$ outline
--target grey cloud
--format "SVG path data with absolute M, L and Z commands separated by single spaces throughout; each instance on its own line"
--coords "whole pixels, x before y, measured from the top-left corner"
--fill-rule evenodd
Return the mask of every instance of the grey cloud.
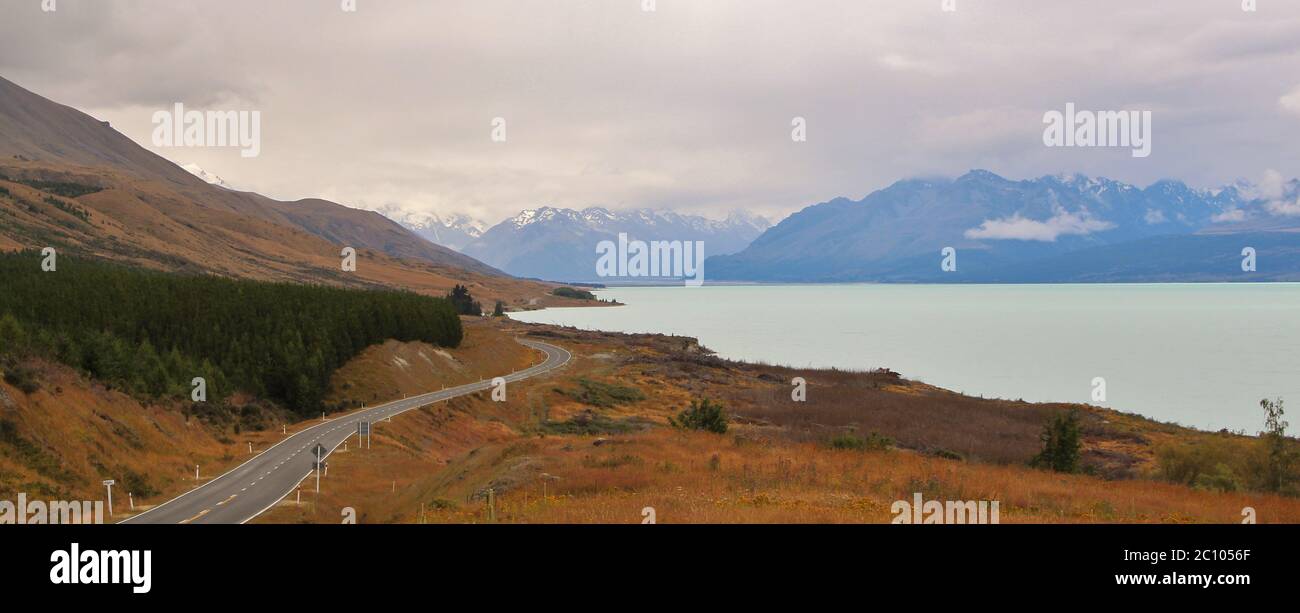
M 283 198 L 323 196 L 356 206 L 398 205 L 413 210 L 472 213 L 494 221 L 537 205 L 674 208 L 717 216 L 742 207 L 774 217 L 835 196 L 859 197 L 905 176 L 956 174 L 977 166 L 1015 177 L 1078 171 L 1141 184 L 1171 176 L 1207 187 L 1274 168 L 1289 176 L 1300 175 L 1300 118 L 1284 111 L 1295 84 L 1278 76 L 1300 74 L 1293 42 L 1300 29 L 1300 4 L 1268 2 L 1254 15 L 1221 0 L 1046 2 L 1030 0 L 959 0 L 956 14 L 942 13 L 938 1 L 832 0 L 804 3 L 773 0 L 660 1 L 653 14 L 631 1 L 359 0 L 357 14 L 344 14 L 334 0 L 60 0 L 57 15 L 40 14 L 37 1 L 7 0 L 0 24 L 0 73 L 38 93 L 89 111 L 149 147 L 149 113 L 172 103 L 262 110 L 263 154 L 249 161 L 230 151 L 164 149 L 157 152 L 180 163 L 194 162 L 238 185 Z M 1068 102 L 1092 109 L 1150 108 L 1156 111 L 1153 156 L 1142 161 L 1114 151 L 1043 148 L 1041 114 Z M 509 143 L 489 143 L 490 119 L 507 118 Z M 807 117 L 809 142 L 790 142 L 790 118 Z

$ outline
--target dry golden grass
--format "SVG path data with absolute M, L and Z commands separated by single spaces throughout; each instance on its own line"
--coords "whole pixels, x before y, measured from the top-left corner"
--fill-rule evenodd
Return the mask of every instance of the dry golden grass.
M 575 360 L 562 370 L 510 386 L 508 402 L 492 403 L 485 393 L 462 397 L 376 424 L 372 450 L 349 446 L 334 456 L 320 497 L 304 492 L 302 505 L 284 502 L 257 521 L 338 523 L 343 507 L 353 507 L 364 523 L 406 522 L 637 523 L 648 506 L 662 523 L 889 522 L 891 504 L 919 492 L 928 500 L 999 500 L 1002 522 L 1238 522 L 1243 506 L 1256 508 L 1260 522 L 1300 522 L 1300 500 L 1252 493 L 1216 493 L 1157 481 L 1150 464 L 1157 446 L 1215 444 L 1223 453 L 1245 453 L 1259 444 L 1255 438 L 1195 431 L 1091 407 L 1073 407 L 1085 412 L 1085 457 L 1102 476 L 1062 475 L 1025 467 L 1045 418 L 1068 405 L 1036 405 L 969 398 L 885 374 L 800 371 L 810 384 L 808 403 L 788 407 L 790 370 L 716 360 L 685 338 L 593 333 L 468 318 L 466 343 L 447 352 L 419 343 L 389 343 L 371 348 L 336 374 L 330 398 L 374 402 L 502 374 L 537 362 L 542 356 L 514 342 L 513 337 L 528 332 L 572 350 Z M 134 470 L 159 491 L 142 504 L 156 503 L 193 487 L 192 465 L 199 462 L 207 479 L 245 459 L 249 440 L 260 450 L 284 437 L 278 430 L 237 436 L 187 421 L 177 409 L 144 406 L 123 395 L 86 382 L 62 367 L 44 364 L 43 389 L 27 397 L 11 387 L 1 387 L 9 400 L 3 416 L 55 463 L 20 462 L 8 447 L 0 457 L 0 498 L 22 491 L 80 498 L 100 498 L 99 480 Z M 700 396 L 722 400 L 734 417 L 727 435 L 682 432 L 667 427 L 666 419 Z M 601 408 L 575 399 L 582 380 L 637 387 L 645 400 Z M 892 436 L 897 448 L 880 451 L 841 451 L 827 447 L 829 436 L 848 431 Z M 962 460 L 937 457 L 936 450 L 960 453 Z M 574 435 L 578 422 L 594 430 Z
M 0 419 L 11 425 L 13 434 L 25 441 L 25 451 L 10 443 L 0 445 L 0 499 L 12 500 L 18 492 L 58 499 L 102 499 L 105 493 L 101 480 L 116 479 L 115 508 L 120 512 L 127 509 L 127 492 L 134 493 L 138 510 L 194 487 L 194 466 L 199 464 L 201 481 L 221 473 L 247 457 L 249 441 L 259 450 L 274 442 L 269 432 L 239 434 L 216 432 L 172 406 L 143 405 L 132 397 L 86 380 L 66 367 L 36 361 L 42 388 L 29 395 L 0 382 L 0 401 L 9 400 L 0 412 Z
M 1255 507 L 1261 522 L 1300 522 L 1300 500 L 1262 494 L 1209 492 L 1152 480 L 1143 467 L 1151 455 L 1152 440 L 1196 441 L 1210 436 L 1247 447 L 1256 439 L 1198 432 L 1086 406 L 1087 458 L 1125 478 L 1058 474 L 1024 467 L 1024 460 L 1036 451 L 1037 435 L 1046 416 L 1067 405 L 1044 406 L 969 398 L 888 375 L 829 371 L 800 372 L 811 384 L 808 404 L 788 408 L 788 370 L 721 362 L 700 353 L 689 340 L 648 335 L 615 335 L 495 322 L 508 334 L 529 330 L 574 352 L 574 362 L 561 373 L 511 386 L 511 400 L 503 405 L 478 397 L 397 418 L 382 428 L 383 446 L 334 460 L 325 493 L 311 505 L 283 507 L 260 519 L 266 522 L 338 522 L 342 506 L 354 507 L 365 522 L 509 523 L 639 523 L 644 507 L 653 507 L 660 523 L 879 523 L 891 521 L 890 504 L 919 492 L 928 500 L 999 500 L 1001 522 L 1135 523 L 1240 522 L 1243 506 Z M 737 416 L 727 435 L 682 432 L 665 427 L 666 418 L 700 395 L 723 399 Z M 648 396 L 641 402 L 603 410 L 583 405 L 566 393 L 582 378 L 635 386 Z M 864 433 L 873 429 L 896 438 L 904 448 L 881 451 L 839 451 L 824 444 L 829 434 L 851 429 Z M 593 414 L 631 429 L 626 433 L 558 434 L 543 425 Z M 967 454 L 965 461 L 932 456 L 935 447 Z M 496 513 L 487 507 L 491 489 Z
M 1201 492 L 1178 486 L 1139 481 L 1107 481 L 1087 476 L 1054 474 L 1022 467 L 971 464 L 900 451 L 835 451 L 814 445 L 745 442 L 743 437 L 659 430 L 609 438 L 600 446 L 570 437 L 554 437 L 500 450 L 498 466 L 511 466 L 528 457 L 533 479 L 498 495 L 496 521 L 536 523 L 639 523 L 643 507 L 653 507 L 660 523 L 889 523 L 891 503 L 919 492 L 928 500 L 999 500 L 1002 523 L 1048 523 L 1135 522 L 1139 523 L 1240 522 L 1242 507 L 1253 506 L 1263 522 L 1300 522 L 1300 501 L 1272 496 Z M 478 499 L 455 508 L 426 510 L 425 522 L 486 522 L 486 502 Z
M 461 317 L 466 334 L 459 348 L 447 349 L 423 343 L 403 343 L 392 341 L 370 347 L 333 374 L 326 402 L 355 401 L 370 404 L 493 377 L 528 367 L 544 359 L 544 355 L 521 345 L 483 318 Z
M 748 440 L 742 427 L 734 434 L 685 433 L 661 428 L 633 434 L 599 437 L 555 436 L 522 439 L 500 430 L 490 437 L 479 435 L 471 452 L 449 460 L 425 457 L 408 443 L 411 430 L 437 429 L 465 431 L 466 425 L 438 421 L 426 415 L 399 418 L 381 428 L 401 432 L 376 443 L 373 449 L 335 457 L 320 500 L 304 492 L 304 507 L 285 505 L 258 521 L 338 523 L 343 506 L 354 507 L 364 523 L 486 523 L 492 521 L 486 491 L 494 489 L 496 523 L 640 523 L 644 507 L 652 507 L 660 523 L 889 523 L 891 503 L 920 492 L 926 500 L 1000 500 L 1002 523 L 1239 523 L 1243 507 L 1254 506 L 1262 523 L 1300 522 L 1300 500 L 1269 495 L 1211 493 L 1174 485 L 1137 480 L 1109 481 L 1084 475 L 1061 475 L 1022 467 L 974 464 L 901 451 L 835 451 L 814 444 Z

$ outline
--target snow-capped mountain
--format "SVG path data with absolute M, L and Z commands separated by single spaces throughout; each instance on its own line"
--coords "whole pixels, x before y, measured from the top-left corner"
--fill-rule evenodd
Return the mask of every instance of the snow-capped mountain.
M 1269 186 L 1239 182 L 1214 189 L 1197 189 L 1175 180 L 1162 180 L 1144 188 L 1117 181 L 1074 174 L 1013 181 L 984 170 L 973 170 L 957 179 L 905 179 L 856 201 L 841 198 L 803 208 L 764 233 L 738 254 L 712 257 L 705 263 L 709 278 L 716 280 L 825 282 L 846 281 L 1011 282 L 1250 280 L 1300 278 L 1300 184 L 1275 177 Z M 1252 278 L 1241 275 L 1241 252 L 1246 246 L 1256 250 L 1262 266 Z M 943 271 L 941 251 L 951 246 L 958 254 L 956 271 Z
M 235 189 L 221 177 L 212 173 L 206 171 L 196 164 L 191 163 L 180 166 L 181 168 L 210 184 L 227 189 Z
M 517 276 L 562 281 L 595 281 L 596 245 L 603 240 L 615 240 L 619 233 L 626 233 L 631 240 L 661 240 L 704 241 L 706 254 L 728 254 L 744 249 L 748 243 L 771 225 L 765 218 L 745 212 L 733 212 L 724 220 L 651 209 L 615 211 L 600 206 L 578 210 L 547 206 L 523 211 L 489 229 L 465 247 L 464 252 Z
M 482 235 L 486 228 L 486 223 L 465 215 L 453 214 L 444 216 L 433 213 L 418 211 L 406 211 L 393 205 L 377 207 L 375 211 L 411 230 L 418 235 L 436 244 L 460 251 L 467 244 Z

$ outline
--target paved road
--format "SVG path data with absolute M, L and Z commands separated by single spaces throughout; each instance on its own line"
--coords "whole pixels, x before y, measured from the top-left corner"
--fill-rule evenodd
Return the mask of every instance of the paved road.
M 484 390 L 492 386 L 488 380 L 411 397 L 355 412 L 320 423 L 295 434 L 221 476 L 172 500 L 125 520 L 120 523 L 245 523 L 260 514 L 294 491 L 300 481 L 311 474 L 314 461 L 312 451 L 318 443 L 330 452 L 350 437 L 355 437 L 359 421 L 366 420 L 373 422 L 436 402 Z M 572 357 L 567 350 L 542 342 L 516 339 L 522 344 L 546 353 L 546 360 L 538 365 L 504 376 L 507 382 L 518 381 L 553 370 L 567 363 Z M 314 490 L 314 479 L 303 484 L 304 489 Z

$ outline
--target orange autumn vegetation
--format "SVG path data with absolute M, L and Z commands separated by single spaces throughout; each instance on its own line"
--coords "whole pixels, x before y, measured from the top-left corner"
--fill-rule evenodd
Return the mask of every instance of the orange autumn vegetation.
M 643 509 L 651 506 L 659 523 L 890 522 L 890 504 L 919 492 L 928 500 L 999 500 L 1001 522 L 1241 522 L 1243 507 L 1254 507 L 1260 522 L 1300 522 L 1300 500 L 1268 494 L 1208 491 L 1160 481 L 1154 451 L 1163 444 L 1218 444 L 1247 451 L 1260 442 L 1252 437 L 1196 431 L 1094 407 L 1080 406 L 1084 428 L 1083 462 L 1092 474 L 1062 475 L 1025 466 L 1038 448 L 1038 435 L 1048 416 L 1071 405 L 1045 405 L 971 398 L 908 380 L 889 372 L 797 371 L 809 381 L 808 403 L 789 403 L 791 369 L 718 360 L 687 338 L 652 335 L 620 335 L 488 321 L 478 335 L 529 333 L 574 351 L 574 362 L 555 374 L 511 385 L 507 403 L 492 403 L 483 393 L 410 413 L 378 426 L 372 449 L 335 456 L 320 498 L 304 493 L 302 505 L 286 501 L 258 521 L 338 523 L 344 506 L 355 508 L 362 523 L 545 523 L 640 523 Z M 701 396 L 723 401 L 733 418 L 728 434 L 685 432 L 667 427 L 667 418 Z M 583 381 L 636 388 L 645 399 L 606 406 L 600 397 L 582 396 Z M 893 441 L 889 449 L 836 450 L 826 442 L 844 433 L 866 436 L 871 432 Z M 414 350 L 394 343 L 389 353 Z

